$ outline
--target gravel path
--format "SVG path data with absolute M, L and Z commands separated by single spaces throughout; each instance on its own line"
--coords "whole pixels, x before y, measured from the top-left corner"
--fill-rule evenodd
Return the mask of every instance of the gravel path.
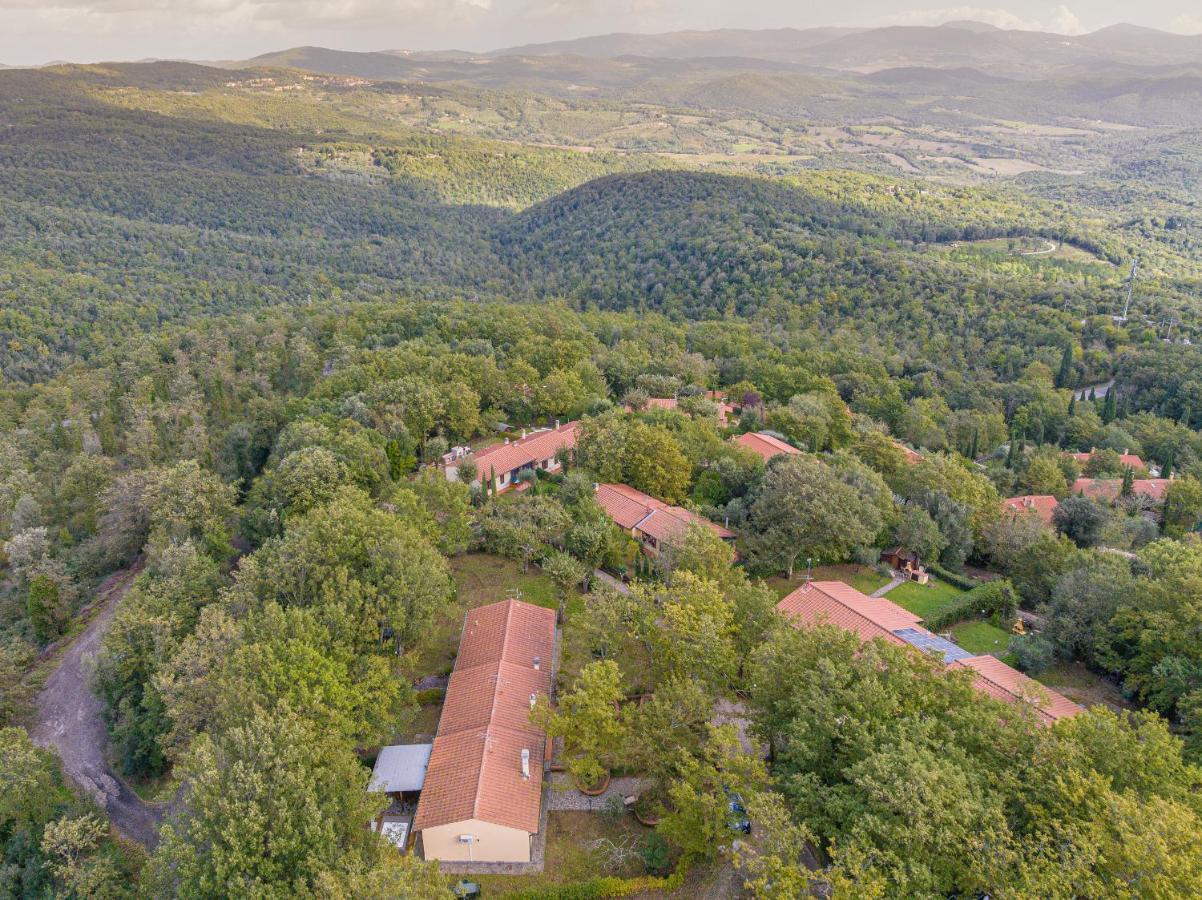
M 603 809 L 607 800 L 611 796 L 625 797 L 637 795 L 642 789 L 645 780 L 634 777 L 614 777 L 605 793 L 595 797 L 588 796 L 577 790 L 570 776 L 560 771 L 551 775 L 552 788 L 549 794 L 548 807 L 554 811 L 597 811 Z
M 140 569 L 140 564 L 106 578 L 98 591 L 99 603 L 94 618 L 64 653 L 58 667 L 48 679 L 37 700 L 37 720 L 30 737 L 40 746 L 54 749 L 60 754 L 65 774 L 102 807 L 116 829 L 125 837 L 151 849 L 157 841 L 158 827 L 166 808 L 147 805 L 111 771 L 105 759 L 107 733 L 102 715 L 102 703 L 91 691 L 91 677 L 95 658 L 112 616 Z

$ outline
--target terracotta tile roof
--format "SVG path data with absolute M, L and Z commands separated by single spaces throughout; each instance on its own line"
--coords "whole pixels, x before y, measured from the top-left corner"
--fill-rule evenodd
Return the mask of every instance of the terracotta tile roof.
M 460 649 L 449 685 L 414 823 L 414 831 L 473 818 L 530 832 L 539 831 L 545 735 L 529 721 L 530 695 L 546 696 L 550 688 L 550 668 L 554 646 L 555 612 L 511 599 L 472 610 L 466 617 Z M 530 751 L 529 778 L 521 776 L 521 751 Z
M 565 424 L 555 429 L 533 433 L 521 439 L 504 444 L 493 445 L 474 452 L 468 457 L 476 463 L 478 472 L 482 480 L 487 480 L 490 470 L 498 476 L 554 457 L 559 450 L 575 448 L 579 432 L 579 423 L 574 421 Z
M 1113 502 L 1121 496 L 1122 479 L 1096 479 L 1083 477 L 1076 480 L 1072 487 L 1072 493 L 1105 502 Z M 1133 494 L 1145 496 L 1157 502 L 1163 502 L 1171 479 L 1134 479 L 1132 487 Z
M 799 625 L 810 625 L 825 621 L 857 634 L 864 640 L 880 638 L 892 644 L 913 646 L 923 652 L 939 654 L 949 668 L 964 667 L 972 669 L 976 674 L 974 684 L 982 692 L 1009 702 L 1029 701 L 1037 706 L 1041 721 L 1049 723 L 1065 716 L 1076 714 L 1081 708 L 1056 692 L 1043 686 L 991 656 L 968 656 L 964 650 L 919 626 L 922 619 L 887 600 L 868 597 L 850 586 L 837 582 L 814 582 L 791 593 L 778 603 L 777 610 Z
M 735 442 L 740 445 L 749 449 L 761 456 L 765 462 L 781 454 L 797 454 L 801 451 L 785 442 L 769 434 L 761 432 L 749 432 L 738 437 Z
M 733 532 L 705 518 L 682 507 L 671 506 L 629 486 L 621 484 L 598 484 L 595 493 L 598 504 L 623 529 L 635 529 L 659 541 L 669 541 L 684 534 L 691 524 L 704 525 L 724 539 L 734 538 Z
M 735 407 L 725 401 L 725 395 L 717 392 L 707 392 L 706 398 L 715 403 L 717 407 L 717 415 L 719 424 L 725 426 L 728 422 L 729 416 L 735 411 Z M 679 408 L 679 398 L 648 398 L 645 409 L 653 409 L 674 410 Z M 626 407 L 627 411 L 632 411 L 630 407 Z
M 964 667 L 972 670 L 977 674 L 973 684 L 984 693 L 1010 703 L 1027 702 L 1035 706 L 1041 720 L 1047 725 L 1061 718 L 1078 714 L 1083 708 L 1065 697 L 1012 668 L 993 656 L 976 656 L 954 662 L 951 667 Z
M 1119 457 L 1123 466 L 1135 469 L 1145 468 L 1145 464 L 1139 456 L 1134 454 L 1124 453 Z M 1083 465 L 1088 463 L 1094 454 L 1094 452 L 1078 452 L 1065 454 Z
M 1003 503 L 1004 509 L 1016 515 L 1032 514 L 1037 516 L 1045 523 L 1051 525 L 1054 512 L 1060 502 L 1052 495 L 1026 495 L 1006 499 Z
M 778 611 L 800 624 L 811 625 L 825 621 L 855 633 L 865 641 L 879 638 L 896 645 L 906 645 L 902 639 L 893 634 L 893 630 L 877 620 L 870 610 L 857 603 L 853 605 L 846 602 L 844 593 L 834 587 L 835 582 L 814 582 L 795 590 L 780 601 L 777 606 Z M 895 606 L 889 601 L 874 601 L 869 598 L 863 598 L 871 603 L 880 602 L 889 606 Z M 843 585 L 838 585 L 850 591 L 855 590 Z M 915 616 L 906 625 L 918 620 Z

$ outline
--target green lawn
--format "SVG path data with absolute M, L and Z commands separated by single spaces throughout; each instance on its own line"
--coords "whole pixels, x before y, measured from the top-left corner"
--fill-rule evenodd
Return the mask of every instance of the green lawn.
M 456 589 L 456 597 L 437 617 L 417 649 L 418 658 L 414 667 L 415 676 L 448 674 L 452 668 L 460 637 L 465 614 L 468 610 L 511 597 L 515 597 L 529 603 L 553 609 L 558 605 L 558 593 L 554 583 L 533 564 L 523 573 L 519 562 L 484 553 L 470 553 L 451 558 L 449 562 Z M 579 608 L 580 595 L 575 591 L 569 596 L 568 611 Z
M 813 569 L 812 576 L 814 581 L 839 581 L 847 584 L 866 594 L 871 594 L 888 583 L 889 579 L 881 575 L 871 566 L 847 564 L 841 565 L 820 566 Z M 779 596 L 783 597 L 800 587 L 804 582 L 805 571 L 803 567 L 795 571 L 794 577 L 791 581 L 780 575 L 767 579 L 767 583 L 776 591 Z
M 1005 655 L 1011 635 L 1007 632 L 983 620 L 959 623 L 951 628 L 951 633 L 956 643 L 969 652 L 975 655 L 997 655 L 1005 661 L 1010 662 Z
M 961 596 L 965 592 L 948 583 L 933 577 L 926 586 L 911 582 L 904 583 L 888 593 L 886 598 L 918 616 L 925 618 L 943 609 Z

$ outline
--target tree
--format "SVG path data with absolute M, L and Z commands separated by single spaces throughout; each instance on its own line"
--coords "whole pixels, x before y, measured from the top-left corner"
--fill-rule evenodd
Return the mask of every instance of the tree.
M 669 805 L 658 827 L 659 832 L 691 859 L 712 860 L 735 839 L 736 833 L 731 827 L 731 795 L 736 794 L 745 797 L 764 787 L 768 777 L 760 760 L 755 755 L 742 752 L 734 726 L 711 726 L 699 757 L 681 749 L 677 754 L 678 777 L 668 788 Z
M 1055 388 L 1064 389 L 1072 387 L 1075 380 L 1074 355 L 1074 347 L 1070 344 L 1066 344 L 1063 350 L 1060 365 L 1055 382 Z
M 191 540 L 207 554 L 221 561 L 232 553 L 230 542 L 236 492 L 233 486 L 223 483 L 217 475 L 203 470 L 195 460 L 186 460 L 176 465 L 153 472 L 146 485 L 144 495 L 149 526 L 148 540 L 152 545 L 159 546 Z
M 947 540 L 927 511 L 920 506 L 911 504 L 903 508 L 901 520 L 895 530 L 895 539 L 897 544 L 917 554 L 921 558 L 929 560 L 937 559 L 942 551 L 947 545 Z
M 680 571 L 675 574 L 671 585 L 635 587 L 636 597 L 652 610 L 658 610 L 658 616 L 648 616 L 644 623 L 647 628 L 646 639 L 652 653 L 652 665 L 660 680 L 669 677 L 681 677 L 695 679 L 717 690 L 727 686 L 735 674 L 737 663 L 733 640 L 737 626 L 734 617 L 734 604 L 717 583 L 701 578 L 688 571 Z
M 58 581 L 44 574 L 37 574 L 29 581 L 26 606 L 28 618 L 38 641 L 45 643 L 61 634 L 63 626 L 67 620 L 69 611 L 64 608 Z
M 1038 453 L 1029 460 L 1027 467 L 1020 477 L 1020 482 L 1025 492 L 1034 495 L 1051 495 L 1061 499 L 1068 494 L 1069 484 L 1056 458 L 1048 453 Z
M 1166 490 L 1164 506 L 1164 525 L 1167 534 L 1180 535 L 1196 530 L 1202 519 L 1202 483 L 1192 476 L 1186 475 L 1171 482 Z
M 439 469 L 425 469 L 409 485 L 409 489 L 416 495 L 432 519 L 436 529 L 434 540 L 443 555 L 452 556 L 465 552 L 470 544 L 472 534 L 470 517 L 471 493 L 467 481 L 450 481 Z
M 1047 621 L 1042 633 L 1066 657 L 1094 663 L 1096 651 L 1122 598 L 1128 595 L 1133 587 L 1130 565 L 1124 558 L 1111 554 L 1091 553 L 1078 555 L 1074 566 L 1057 579 L 1048 603 L 1041 609 Z
M 692 474 L 692 466 L 675 437 L 667 428 L 612 414 L 584 421 L 577 447 L 578 464 L 596 475 L 599 481 L 625 483 L 669 503 L 678 503 L 685 497 Z
M 382 795 L 367 792 L 368 774 L 348 746 L 325 735 L 285 705 L 272 712 L 256 710 L 245 726 L 236 727 L 213 739 L 201 738 L 183 776 L 188 791 L 177 817 L 162 827 L 160 842 L 145 871 L 146 884 L 155 895 L 180 897 L 312 895 L 323 879 L 342 876 L 370 867 L 380 850 L 378 838 L 365 826 L 383 807 Z
M 573 587 L 579 587 L 590 573 L 589 568 L 569 554 L 561 551 L 555 551 L 544 558 L 540 564 L 543 572 L 549 576 L 556 585 L 558 590 L 559 610 L 559 620 L 563 619 L 564 607 L 568 593 Z
M 542 723 L 549 739 L 563 738 L 568 771 L 580 785 L 595 786 L 605 778 L 609 767 L 618 759 L 625 741 L 626 731 L 618 710 L 618 703 L 622 698 L 621 673 L 616 663 L 610 659 L 591 662 L 582 669 L 571 691 L 561 697 L 558 708 L 552 711 L 543 699 L 532 715 Z
M 645 775 L 659 788 L 664 788 L 677 774 L 681 753 L 696 757 L 706 738 L 708 725 L 712 714 L 713 701 L 702 685 L 693 679 L 673 677 L 659 683 L 651 697 L 633 708 L 628 718 L 626 763 Z
M 23 641 L 11 639 L 0 644 L 0 728 L 5 727 L 21 718 L 25 713 L 34 693 L 34 687 L 25 676 L 34 659 L 34 649 Z
M 1064 499 L 1053 512 L 1053 524 L 1058 531 L 1071 539 L 1078 547 L 1093 547 L 1099 542 L 1104 528 L 1110 518 L 1110 512 L 1100 504 L 1089 498 L 1075 496 Z
M 783 568 L 791 579 L 796 560 L 808 557 L 832 562 L 844 559 L 853 547 L 868 545 L 881 527 L 879 513 L 850 487 L 842 482 L 834 471 L 815 457 L 802 454 L 790 457 L 771 467 L 765 477 L 760 496 L 752 506 L 751 517 L 752 535 L 747 544 L 753 561 L 764 568 Z
M 561 506 L 553 498 L 526 493 L 506 502 L 491 504 L 480 521 L 485 545 L 491 551 L 510 558 L 520 560 L 524 572 L 528 567 L 530 562 L 547 554 L 552 543 L 560 541 L 571 521 Z
M 451 581 L 445 560 L 420 532 L 386 511 L 375 508 L 365 495 L 353 488 L 344 488 L 333 503 L 315 508 L 293 522 L 282 537 L 269 542 L 240 565 L 236 590 L 260 603 L 275 600 L 284 606 L 312 607 L 338 637 L 364 649 L 380 650 L 388 640 L 396 650 L 412 645 L 425 632 L 435 615 L 451 597 Z

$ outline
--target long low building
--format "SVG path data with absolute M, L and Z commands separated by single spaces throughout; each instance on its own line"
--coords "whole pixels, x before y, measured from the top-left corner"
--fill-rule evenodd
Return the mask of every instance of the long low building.
M 413 824 L 414 831 L 420 835 L 424 858 L 460 862 L 530 862 L 532 839 L 540 828 L 546 735 L 530 721 L 530 712 L 539 699 L 550 695 L 556 612 L 512 599 L 474 609 L 467 614 L 455 667 L 450 679 Z
M 523 473 L 537 471 L 556 472 L 562 468 L 559 453 L 572 450 L 576 447 L 579 431 L 579 422 L 573 421 L 555 427 L 523 434 L 520 439 L 493 445 L 468 453 L 463 453 L 464 447 L 449 455 L 443 464 L 448 479 L 458 480 L 460 468 L 466 460 L 475 464 L 476 480 L 472 483 L 485 484 L 491 479 L 495 493 L 502 493 L 520 486 Z
M 724 540 L 733 541 L 736 536 L 730 530 L 682 507 L 670 505 L 625 484 L 598 484 L 595 489 L 596 501 L 617 525 L 639 541 L 648 553 L 656 556 L 664 546 L 682 540 L 691 526 L 698 525 L 708 528 Z
M 938 655 L 949 668 L 965 668 L 974 672 L 974 686 L 983 693 L 1013 703 L 1026 702 L 1034 707 L 1042 724 L 1050 724 L 1059 719 L 1079 713 L 1083 709 L 1060 694 L 1019 672 L 992 656 L 977 656 L 922 627 L 920 617 L 883 598 L 872 598 L 841 582 L 812 582 L 794 591 L 781 600 L 776 608 L 799 628 L 827 622 L 853 632 L 866 641 L 878 639 L 897 646 L 910 646 L 928 654 Z

